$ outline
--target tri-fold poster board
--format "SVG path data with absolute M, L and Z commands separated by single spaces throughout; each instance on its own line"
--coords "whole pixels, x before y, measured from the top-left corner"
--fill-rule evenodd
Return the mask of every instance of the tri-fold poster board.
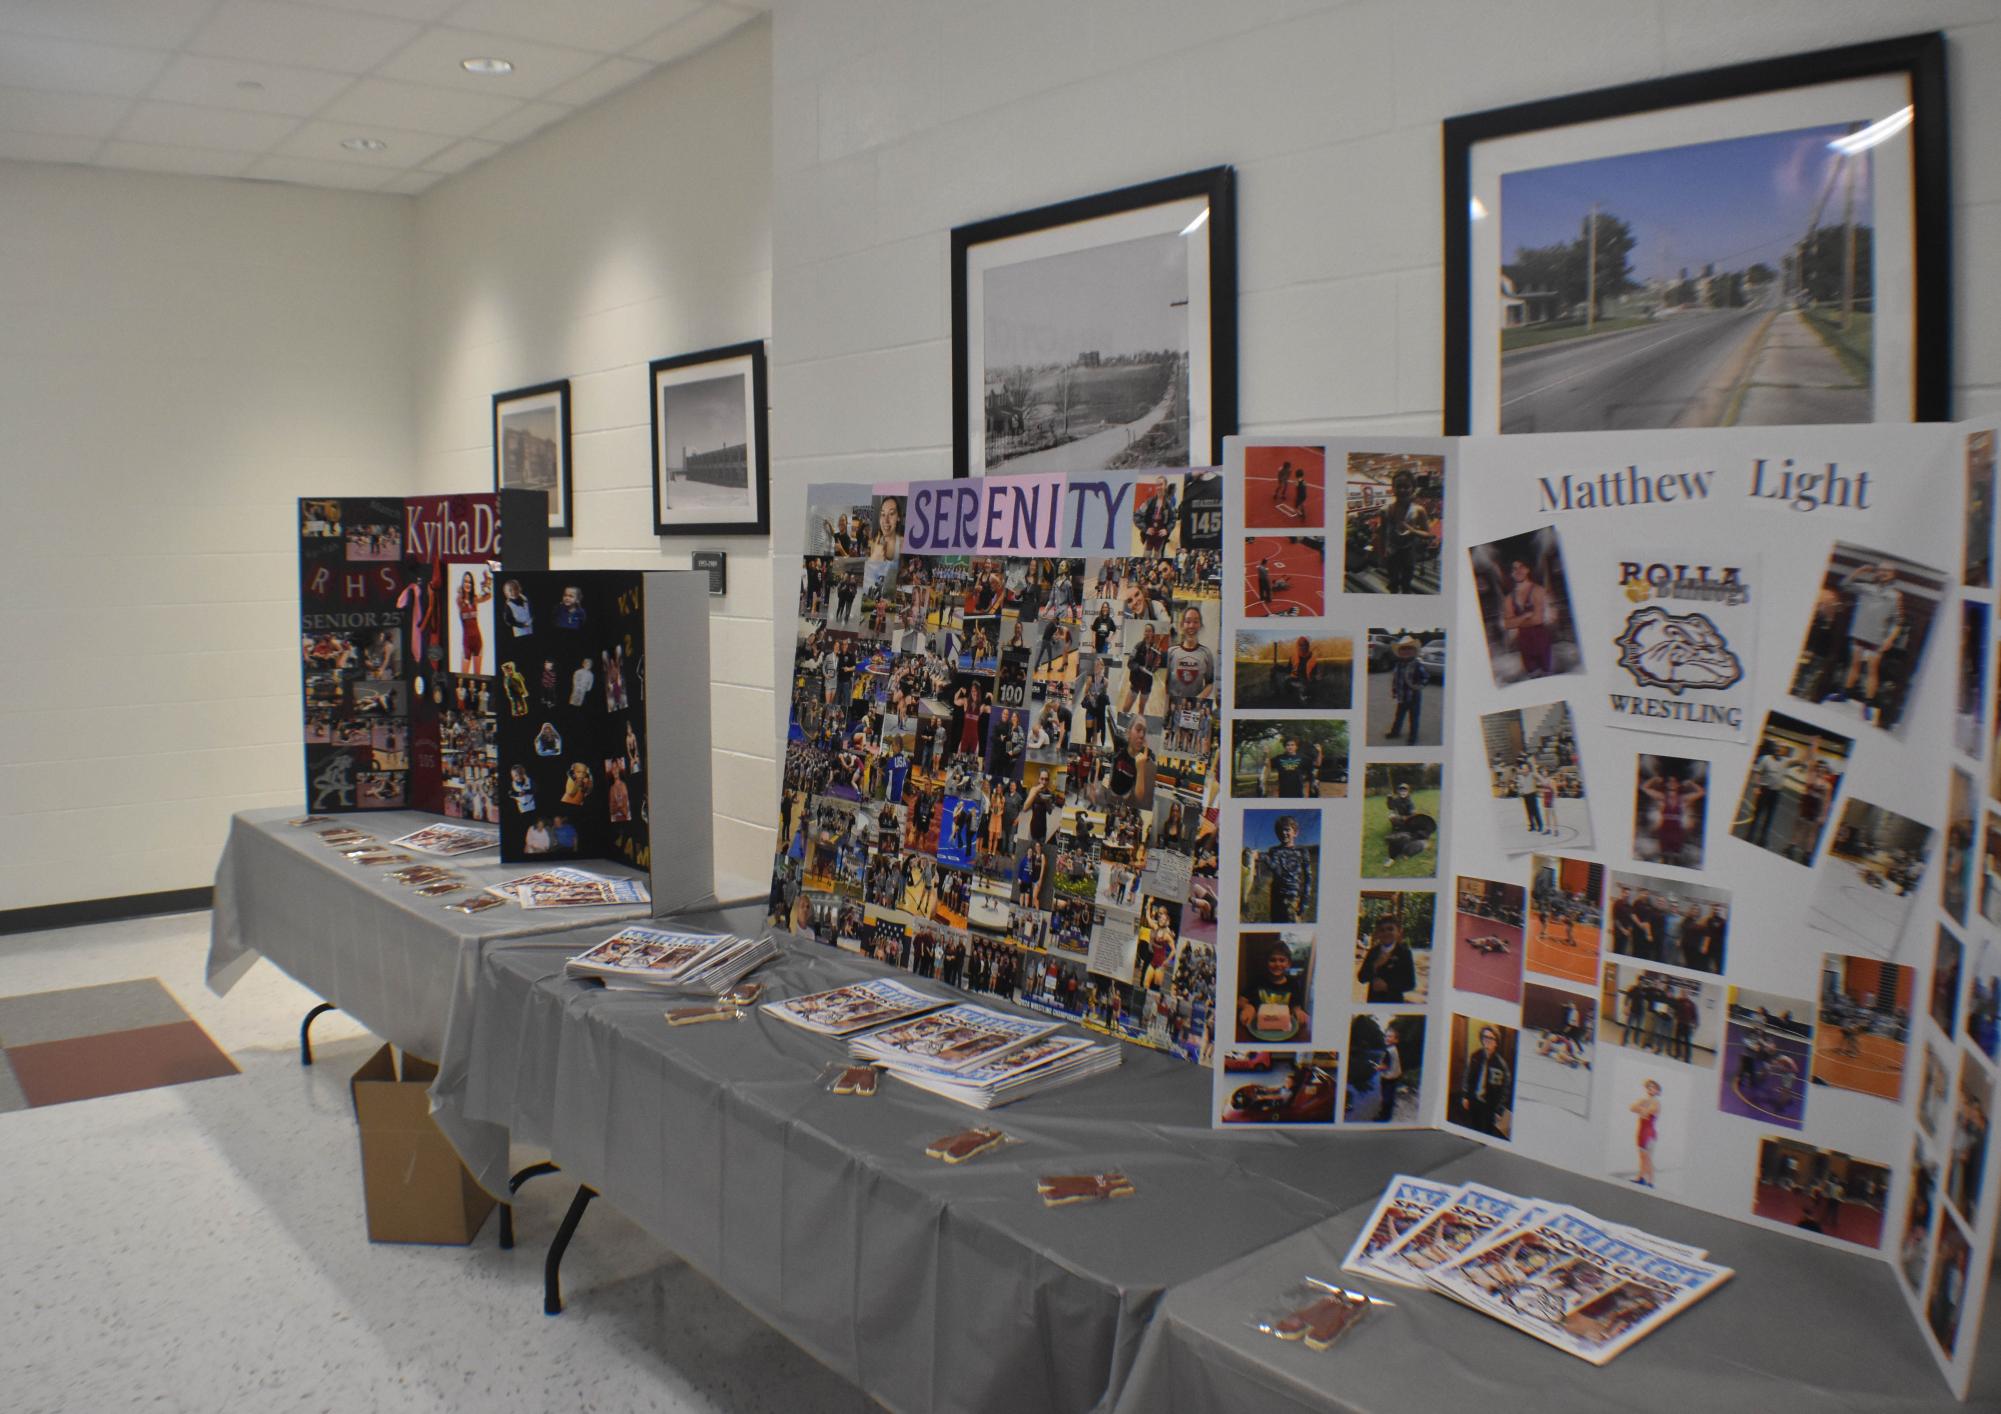
M 1975 425 L 1884 425 L 1461 439 L 1230 439 L 1224 469 L 818 487 L 811 504 L 772 904 L 779 925 L 1214 1065 L 1214 1121 L 1224 1127 L 1442 1126 L 1568 1169 L 1889 1262 L 1954 1391 L 1966 1395 L 1997 1224 L 1988 1150 L 2001 1032 L 2001 757 L 1994 751 L 1994 429 Z
M 713 894 L 706 575 L 683 571 L 547 569 L 546 515 L 539 492 L 506 492 L 415 498 L 309 498 L 301 500 L 301 628 L 307 804 L 316 813 L 416 808 L 497 826 L 503 862 L 614 859 L 649 873 L 655 907 L 663 912 L 700 903 Z M 673 831 L 671 849 L 653 849 L 652 821 L 695 823 Z

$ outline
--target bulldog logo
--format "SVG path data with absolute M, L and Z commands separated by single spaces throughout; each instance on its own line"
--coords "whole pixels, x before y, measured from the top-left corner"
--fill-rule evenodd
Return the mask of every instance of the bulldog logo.
M 1677 615 L 1653 605 L 1632 613 L 1622 634 L 1614 642 L 1620 650 L 1618 665 L 1628 671 L 1640 686 L 1663 689 L 1678 696 L 1686 689 L 1723 690 L 1735 685 L 1744 677 L 1742 663 L 1708 616 L 1699 612 Z

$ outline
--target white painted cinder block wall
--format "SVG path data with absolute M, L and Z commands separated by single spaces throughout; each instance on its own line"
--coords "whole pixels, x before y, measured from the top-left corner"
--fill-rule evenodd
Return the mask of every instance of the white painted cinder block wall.
M 1968 416 L 2001 408 L 2001 10 L 1990 0 L 1158 0 L 779 0 L 774 12 L 774 483 L 790 516 L 774 525 L 774 680 L 783 681 L 796 607 L 801 489 L 814 480 L 949 476 L 951 446 L 949 228 L 965 222 L 1211 165 L 1235 164 L 1238 178 L 1241 416 L 1246 433 L 1331 425 L 1435 435 L 1442 405 L 1440 121 L 1449 115 L 1679 72 L 1934 28 L 1951 36 L 1957 409 Z
M 211 880 L 232 810 L 301 799 L 295 497 L 318 492 L 361 495 L 401 492 L 411 464 L 412 203 L 403 199 L 257 183 L 0 161 L 0 909 L 202 886 Z
M 761 893 L 768 874 L 776 799 L 770 658 L 771 584 L 767 537 L 655 538 L 652 528 L 648 360 L 768 336 L 770 331 L 771 127 L 769 25 L 762 20 L 421 196 L 417 202 L 417 450 L 422 489 L 455 490 L 491 485 L 490 396 L 496 391 L 564 377 L 571 379 L 575 536 L 552 542 L 552 565 L 687 569 L 694 548 L 721 548 L 729 553 L 729 593 L 713 605 L 709 662 L 650 667 L 710 675 L 717 868 L 724 885 L 739 879 Z

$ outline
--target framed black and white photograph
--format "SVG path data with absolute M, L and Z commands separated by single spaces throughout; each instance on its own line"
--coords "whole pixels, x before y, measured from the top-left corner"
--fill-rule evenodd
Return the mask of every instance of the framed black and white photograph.
M 556 381 L 494 394 L 492 400 L 492 436 L 495 490 L 524 489 L 542 492 L 549 498 L 548 532 L 551 537 L 569 537 L 573 534 L 572 484 L 570 454 L 570 386 L 567 380 Z
M 958 477 L 980 472 L 1066 472 L 1218 464 L 1224 437 L 1236 431 L 1236 293 L 1233 169 L 1220 167 L 957 227 L 952 232 L 954 471 Z
M 1451 118 L 1445 123 L 1445 431 L 1449 434 L 1934 420 L 1949 416 L 1949 222 L 1944 38 L 1935 32 L 1692 73 Z
M 769 534 L 769 467 L 766 440 L 766 369 L 763 343 L 754 341 L 651 361 L 649 365 L 656 535 Z

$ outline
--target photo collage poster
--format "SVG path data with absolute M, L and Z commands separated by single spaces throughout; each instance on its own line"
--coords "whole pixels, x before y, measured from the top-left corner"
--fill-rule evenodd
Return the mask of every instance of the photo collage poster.
M 1451 646 L 1444 718 L 1439 894 L 1422 1011 L 1432 1048 L 1422 1119 L 1573 1171 L 1890 1263 L 1952 1387 L 1967 1390 L 1997 1219 L 1988 1143 L 2001 1033 L 2001 777 L 1995 745 L 1992 432 L 1984 428 L 1869 426 L 1470 439 L 1457 442 L 1439 515 L 1445 589 L 1436 616 Z M 1226 833 L 1239 790 L 1257 797 L 1300 777 L 1290 737 L 1273 746 L 1236 720 L 1284 692 L 1335 713 L 1312 637 L 1294 663 L 1253 641 L 1233 653 Z M 1393 851 L 1370 853 L 1369 765 L 1382 754 L 1372 727 L 1348 772 L 1364 781 L 1362 812 L 1322 804 L 1321 924 L 1330 880 L 1370 898 Z M 1222 942 L 1223 990 L 1253 1027 L 1284 1027 L 1281 960 Z M 1353 463 L 1352 446 L 1232 443 L 1226 457 L 1249 503 L 1263 495 L 1257 477 Z M 1246 613 L 1305 614 L 1286 547 L 1267 587 L 1250 527 L 1242 533 Z M 1266 916 L 1251 859 L 1261 827 L 1246 819 L 1241 896 L 1224 895 L 1224 933 Z M 1294 1071 L 1230 1072 L 1217 1076 L 1221 1124 L 1245 1085 L 1283 1086 Z M 1385 545 L 1379 526 L 1344 532 L 1343 588 L 1356 592 L 1356 550 Z M 1353 1056 L 1306 1063 L 1349 1095 Z M 1380 651 L 1332 594 L 1326 601 L 1372 660 Z M 1439 443 L 1373 443 L 1382 459 L 1434 453 Z M 1329 984 L 1316 957 L 1314 1047 Z M 1391 986 L 1419 972 L 1394 960 Z
M 1218 473 L 1198 471 L 1011 476 L 887 485 L 816 486 L 810 496 L 771 902 L 772 925 L 968 990 L 1008 999 L 1190 1060 L 1207 1060 L 1213 1048 L 1220 846 L 1215 809 L 1223 623 L 1224 502 Z
M 507 862 L 607 858 L 648 870 L 651 862 L 644 751 L 645 577 L 642 571 L 565 570 L 502 572 L 497 579 L 494 655 L 499 687 L 499 730 L 501 858 Z
M 1223 576 L 1228 612 L 1220 836 L 1232 843 L 1221 878 L 1218 946 L 1220 1015 L 1213 1120 L 1222 1127 L 1428 1126 L 1441 1043 L 1435 1018 L 1436 962 L 1451 947 L 1451 897 L 1445 893 L 1449 784 L 1445 778 L 1450 601 L 1457 567 L 1447 555 L 1455 444 L 1440 442 L 1230 444 Z
M 408 808 L 487 822 L 498 822 L 491 584 L 501 554 L 502 506 L 512 504 L 528 515 L 531 498 L 513 492 L 398 498 L 304 498 L 299 501 L 306 803 L 315 812 Z M 545 564 L 547 536 L 538 520 L 511 538 L 510 563 Z

